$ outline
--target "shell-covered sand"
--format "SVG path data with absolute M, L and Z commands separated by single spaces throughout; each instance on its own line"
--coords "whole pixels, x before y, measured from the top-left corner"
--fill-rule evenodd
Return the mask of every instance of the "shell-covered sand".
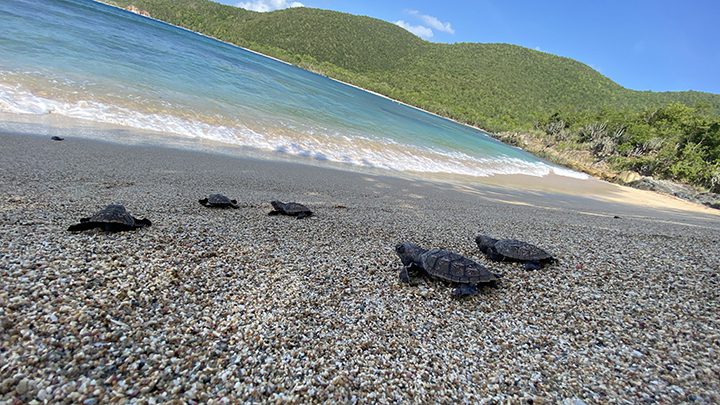
M 519 401 L 584 403 L 720 402 L 720 220 L 716 215 L 624 204 L 619 193 L 612 202 L 584 196 L 477 185 L 467 188 L 307 166 L 152 147 L 130 146 L 76 139 L 54 142 L 45 137 L 0 135 L 0 402 L 122 402 L 153 403 L 169 401 L 215 403 L 244 401 L 281 402 L 442 402 Z M 421 278 L 414 287 L 399 283 L 400 263 L 392 248 L 401 241 L 451 249 L 505 273 L 500 284 L 466 300 L 451 299 L 449 286 Z M 478 232 L 527 240 L 555 254 L 560 264 L 528 273 L 515 264 L 486 262 L 472 240 Z M 151 219 L 152 227 L 124 233 L 66 232 L 67 226 L 112 202 L 123 203 L 133 216 Z M 300 201 L 315 210 L 315 216 L 301 220 L 267 215 L 272 199 Z M 239 200 L 239 210 L 207 209 L 196 200 L 216 191 Z

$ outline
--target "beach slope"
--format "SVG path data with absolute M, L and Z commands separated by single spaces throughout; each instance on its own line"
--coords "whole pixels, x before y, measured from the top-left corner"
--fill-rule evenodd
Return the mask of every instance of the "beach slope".
M 563 193 L 541 189 L 518 190 L 498 184 L 455 185 L 365 174 L 284 162 L 276 162 L 149 146 L 130 146 L 69 137 L 63 143 L 36 136 L 1 135 L 0 164 L 0 401 L 108 401 L 135 399 L 214 401 L 285 400 L 292 402 L 409 401 L 476 402 L 484 399 L 554 401 L 577 398 L 587 401 L 720 402 L 718 271 L 720 217 L 705 212 L 631 204 L 620 192 L 601 198 L 590 193 Z M 451 249 L 505 273 L 500 284 L 466 300 L 451 299 L 449 286 L 422 278 L 410 286 L 398 282 L 400 263 L 392 248 L 403 241 Z M 477 232 L 527 240 L 555 254 L 560 264 L 531 273 L 509 263 L 487 263 L 472 240 Z M 151 219 L 153 226 L 129 233 L 66 232 L 68 225 L 112 202 L 123 203 L 135 217 Z M 266 215 L 273 199 L 305 202 L 316 214 L 304 220 Z M 211 210 L 196 201 L 215 191 L 239 199 L 239 210 Z

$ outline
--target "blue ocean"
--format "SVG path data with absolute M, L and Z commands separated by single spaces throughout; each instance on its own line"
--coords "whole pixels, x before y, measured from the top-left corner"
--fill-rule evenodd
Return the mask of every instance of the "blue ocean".
M 77 134 L 80 127 L 85 136 L 105 137 L 108 128 L 124 130 L 112 133 L 153 134 L 155 141 L 166 144 L 231 146 L 261 152 L 270 156 L 294 157 L 318 164 L 328 163 L 412 173 L 484 176 L 499 174 L 523 174 L 541 176 L 553 173 L 582 179 L 586 176 L 548 163 L 518 149 L 493 140 L 488 134 L 226 43 L 123 10 L 88 0 L 1 0 L 0 5 L 0 131 L 36 131 L 38 127 L 52 127 L 55 133 Z

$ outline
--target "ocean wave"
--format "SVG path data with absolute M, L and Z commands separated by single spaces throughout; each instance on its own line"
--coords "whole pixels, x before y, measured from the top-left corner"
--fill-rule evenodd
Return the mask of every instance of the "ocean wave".
M 317 128 L 305 131 L 285 125 L 270 127 L 265 123 L 253 128 L 236 121 L 225 124 L 210 123 L 188 111 L 178 111 L 177 114 L 139 111 L 127 107 L 109 104 L 93 100 L 59 100 L 34 94 L 20 86 L 0 83 L 0 112 L 27 115 L 57 115 L 68 118 L 157 132 L 168 135 L 167 143 L 172 143 L 172 136 L 201 139 L 313 159 L 404 172 L 452 174 L 483 177 L 500 174 L 516 174 L 543 176 L 553 173 L 562 176 L 577 178 L 588 178 L 583 174 L 541 162 L 532 162 L 505 156 L 494 158 L 477 158 L 460 151 L 449 151 L 399 143 L 391 139 L 378 139 L 333 131 L 327 128 Z

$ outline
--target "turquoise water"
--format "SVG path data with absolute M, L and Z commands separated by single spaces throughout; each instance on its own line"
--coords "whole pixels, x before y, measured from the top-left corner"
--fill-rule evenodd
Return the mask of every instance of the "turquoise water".
M 280 154 L 407 172 L 443 173 L 484 176 L 501 173 L 543 175 L 553 172 L 571 177 L 584 177 L 577 173 L 550 165 L 529 154 L 496 141 L 484 133 L 245 50 L 172 26 L 98 3 L 80 0 L 1 0 L 0 5 L 0 112 L 4 115 L 0 127 L 9 127 L 13 116 L 28 121 L 46 122 L 49 116 L 91 124 L 116 126 L 162 133 L 167 144 L 193 139 L 214 141 Z

